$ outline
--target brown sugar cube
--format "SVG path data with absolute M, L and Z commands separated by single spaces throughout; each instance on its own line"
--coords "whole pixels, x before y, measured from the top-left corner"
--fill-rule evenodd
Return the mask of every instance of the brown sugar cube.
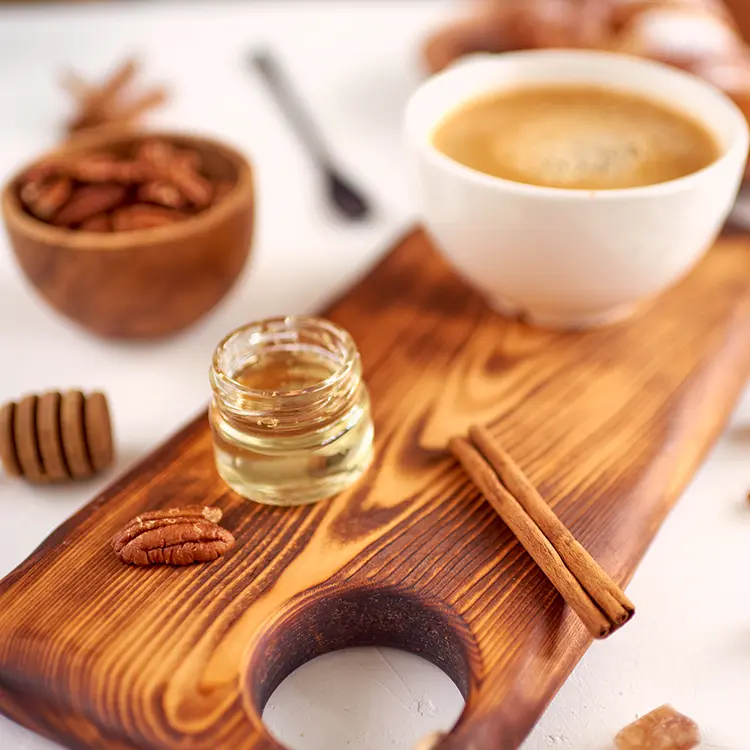
M 615 737 L 615 745 L 618 750 L 690 750 L 700 744 L 700 733 L 698 727 L 692 720 L 678 712 L 668 705 L 663 705 L 622 729 Z
M 11 477 L 21 477 L 23 472 L 18 458 L 15 445 L 14 430 L 14 420 L 16 407 L 15 403 L 8 403 L 0 409 L 0 461 L 6 474 Z
M 39 449 L 45 475 L 50 481 L 62 481 L 70 478 L 63 451 L 61 436 L 60 410 L 61 402 L 60 394 L 56 392 L 50 392 L 39 397 L 37 405 L 36 420 L 36 426 Z
M 61 404 L 61 429 L 63 449 L 66 461 L 71 474 L 75 478 L 85 478 L 91 476 L 93 472 L 88 455 L 84 423 L 84 397 L 80 391 L 68 391 L 62 395 Z

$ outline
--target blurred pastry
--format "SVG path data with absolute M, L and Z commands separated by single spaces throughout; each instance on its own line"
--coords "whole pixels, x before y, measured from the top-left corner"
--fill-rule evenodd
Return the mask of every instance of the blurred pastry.
M 473 53 L 556 47 L 610 50 L 650 58 L 685 69 L 708 80 L 731 96 L 750 121 L 750 51 L 728 7 L 720 0 L 477 0 L 468 16 L 437 32 L 425 44 L 424 55 L 428 70 L 436 72 L 460 57 Z

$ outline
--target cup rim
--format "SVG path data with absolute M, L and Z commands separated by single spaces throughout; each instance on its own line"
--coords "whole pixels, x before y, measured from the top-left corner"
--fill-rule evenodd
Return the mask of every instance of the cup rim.
M 702 78 L 664 63 L 621 53 L 601 50 L 557 49 L 546 49 L 495 53 L 479 53 L 455 63 L 424 81 L 412 94 L 406 106 L 405 129 L 408 139 L 423 156 L 445 171 L 481 186 L 508 191 L 516 194 L 571 201 L 590 200 L 594 196 L 599 200 L 616 200 L 624 198 L 653 197 L 689 189 L 697 182 L 719 170 L 728 162 L 747 159 L 750 142 L 750 128 L 743 112 L 726 93 Z M 713 98 L 735 121 L 733 140 L 723 154 L 706 166 L 679 178 L 642 186 L 608 189 L 568 188 L 535 185 L 514 181 L 484 173 L 464 165 L 439 151 L 433 144 L 429 134 L 418 132 L 415 122 L 422 97 L 470 66 L 499 68 L 508 65 L 536 61 L 548 58 L 550 65 L 550 83 L 556 83 L 554 61 L 576 59 L 593 63 L 603 59 L 619 62 L 623 67 L 648 69 L 663 77 L 685 82 Z M 708 118 L 696 118 L 713 133 L 712 125 Z M 618 80 L 612 79 L 613 86 L 618 89 Z

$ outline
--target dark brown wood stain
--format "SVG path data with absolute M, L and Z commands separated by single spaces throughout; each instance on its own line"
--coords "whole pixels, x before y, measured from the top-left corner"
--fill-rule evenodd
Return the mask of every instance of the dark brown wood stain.
M 584 333 L 550 333 L 499 318 L 451 273 L 421 232 L 414 232 L 326 314 L 350 330 L 360 346 L 372 395 L 377 432 L 377 464 L 359 486 L 331 501 L 307 508 L 282 511 L 244 503 L 221 484 L 214 470 L 209 429 L 203 414 L 49 537 L 31 557 L 0 583 L 0 710 L 17 721 L 72 748 L 119 750 L 281 750 L 263 727 L 259 712 L 272 691 L 295 667 L 328 650 L 366 644 L 397 646 L 423 655 L 447 671 L 467 697 L 466 710 L 441 750 L 511 750 L 517 747 L 591 642 L 584 628 L 445 451 L 446 439 L 476 421 L 488 424 L 577 537 L 619 583 L 626 584 L 654 534 L 722 428 L 750 371 L 750 239 L 724 238 L 693 274 L 627 324 Z M 118 562 L 109 546 L 110 536 L 141 511 L 197 502 L 219 505 L 238 543 L 221 561 L 188 569 L 135 569 Z

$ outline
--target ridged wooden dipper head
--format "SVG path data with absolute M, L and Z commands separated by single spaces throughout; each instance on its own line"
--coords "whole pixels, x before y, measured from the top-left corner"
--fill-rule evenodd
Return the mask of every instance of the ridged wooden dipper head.
M 110 466 L 114 457 L 113 435 L 107 400 L 104 394 L 97 392 L 84 396 L 80 391 L 73 390 L 62 393 L 54 392 L 26 396 L 19 401 L 5 404 L 0 410 L 0 462 L 9 477 L 22 477 L 33 483 L 59 482 L 88 478 Z

